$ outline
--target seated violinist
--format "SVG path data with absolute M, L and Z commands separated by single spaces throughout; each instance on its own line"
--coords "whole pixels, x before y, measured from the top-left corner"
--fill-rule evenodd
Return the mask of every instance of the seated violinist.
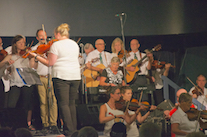
M 132 89 L 128 86 L 124 86 L 120 89 L 121 91 L 122 99 L 128 102 L 129 101 L 133 102 L 138 105 L 139 103 L 136 99 L 132 99 L 131 101 L 132 95 Z M 138 137 L 139 135 L 138 129 L 136 123 L 135 119 L 129 126 L 127 123 L 127 136 L 132 137 Z M 146 120 L 148 116 L 149 116 L 152 111 L 156 109 L 156 106 L 153 105 L 149 106 L 150 105 L 146 105 L 144 106 L 149 108 L 148 109 L 148 111 L 143 117 L 139 111 L 136 117 L 136 121 L 137 119 L 140 124 L 145 120 Z M 132 117 L 135 113 L 135 112 L 130 110 L 130 106 L 128 112 L 128 113 L 125 114 L 129 116 L 130 117 Z M 147 108 L 145 108 L 143 109 L 140 110 L 146 111 L 147 109 Z M 141 106 L 143 107 L 143 106 L 145 105 Z
M 195 98 L 202 104 L 207 108 L 207 88 L 205 88 L 206 80 L 205 76 L 201 74 L 197 77 L 197 80 L 196 81 L 198 89 L 194 87 L 191 88 L 189 92 L 189 94 L 193 96 L 193 98 Z
M 164 113 L 166 119 L 170 119 L 172 115 L 177 109 L 178 104 L 179 106 L 179 98 L 182 93 L 186 93 L 188 92 L 184 89 L 179 89 L 176 93 L 177 102 L 178 102 L 177 104 L 176 102 L 175 105 L 176 107 L 172 108 L 172 110 L 168 111 L 170 110 L 165 110 Z M 191 108 L 195 108 L 195 107 L 192 103 Z
M 101 75 L 100 82 L 100 86 L 112 86 L 123 85 L 124 87 L 125 83 L 124 80 L 124 76 L 121 70 L 119 70 L 120 59 L 117 57 L 113 57 L 111 60 L 110 67 L 104 69 Z
M 115 102 L 120 100 L 121 95 L 119 87 L 115 86 L 114 87 L 110 87 L 108 90 L 108 94 L 110 97 L 107 103 L 103 104 L 100 108 L 99 119 L 100 123 L 105 123 L 104 131 L 104 135 L 108 137 L 110 136 L 111 129 L 114 123 L 119 122 L 123 122 L 128 125 L 129 125 L 134 122 L 134 121 L 139 113 L 140 109 L 141 110 L 145 108 L 142 106 L 136 110 L 136 112 L 132 115 L 129 116 L 128 111 L 124 112 L 120 110 L 118 110 Z M 124 107 L 123 105 L 122 108 Z
M 179 98 L 179 105 L 177 111 L 172 115 L 171 120 L 171 128 L 172 132 L 176 134 L 176 137 L 183 137 L 187 135 L 187 134 L 195 131 L 199 131 L 200 125 L 198 121 L 196 120 L 194 120 L 190 121 L 187 114 L 185 113 L 189 111 L 192 104 L 192 96 L 191 96 L 187 93 L 182 93 Z

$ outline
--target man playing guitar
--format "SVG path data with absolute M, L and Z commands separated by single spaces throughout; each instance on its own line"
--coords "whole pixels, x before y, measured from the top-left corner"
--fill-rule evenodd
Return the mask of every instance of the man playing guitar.
M 100 39 L 96 40 L 95 44 L 96 50 L 93 51 L 89 53 L 86 59 L 86 64 L 88 69 L 100 72 L 104 71 L 103 70 L 103 69 L 96 67 L 97 65 L 102 64 L 106 67 L 110 64 L 111 58 L 111 54 L 108 52 L 104 51 L 105 47 L 105 43 L 104 40 Z M 100 57 L 100 61 L 97 62 L 92 64 L 89 62 L 93 59 L 98 57 L 99 59 Z

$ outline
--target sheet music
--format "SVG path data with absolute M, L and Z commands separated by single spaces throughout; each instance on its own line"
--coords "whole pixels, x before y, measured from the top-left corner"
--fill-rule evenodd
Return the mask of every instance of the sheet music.
M 35 69 L 29 68 L 16 68 L 17 71 L 20 76 L 25 84 L 29 85 L 33 85 L 37 84 L 38 85 L 42 85 L 41 81 L 40 80 L 39 76 L 36 71 Z

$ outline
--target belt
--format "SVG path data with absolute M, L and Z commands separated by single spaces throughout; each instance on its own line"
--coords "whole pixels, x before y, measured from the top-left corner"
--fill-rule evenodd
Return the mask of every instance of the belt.
M 38 76 L 48 78 L 48 75 L 40 75 Z

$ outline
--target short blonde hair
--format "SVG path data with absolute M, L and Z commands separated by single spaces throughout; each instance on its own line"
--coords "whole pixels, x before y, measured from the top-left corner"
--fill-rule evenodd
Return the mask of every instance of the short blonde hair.
M 70 29 L 68 24 L 66 23 L 64 23 L 62 24 L 56 28 L 55 28 L 54 32 L 56 33 L 60 33 L 61 36 L 64 36 L 69 37 L 69 31 Z
M 112 54 L 113 53 L 117 52 L 116 51 L 114 47 L 115 45 L 115 43 L 120 42 L 121 43 L 121 47 L 122 51 L 124 48 L 123 41 L 119 38 L 118 37 L 114 39 L 111 45 Z
M 120 63 L 120 59 L 118 57 L 114 57 L 111 59 L 111 63 Z

